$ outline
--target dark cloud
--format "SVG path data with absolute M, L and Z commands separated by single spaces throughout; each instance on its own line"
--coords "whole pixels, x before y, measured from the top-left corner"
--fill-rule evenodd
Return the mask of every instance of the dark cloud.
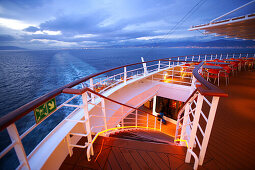
M 32 26 L 29 27 L 24 29 L 24 31 L 29 32 L 35 32 L 41 30 L 39 28 Z
M 14 41 L 15 39 L 15 38 L 9 35 L 0 35 L 0 41 L 3 42 Z

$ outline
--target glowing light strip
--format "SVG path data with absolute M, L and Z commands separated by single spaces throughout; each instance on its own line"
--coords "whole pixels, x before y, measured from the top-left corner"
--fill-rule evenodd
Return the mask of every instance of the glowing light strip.
M 159 130 L 161 129 L 147 127 L 139 126 L 125 126 L 123 127 L 119 127 L 103 130 L 105 131 L 98 132 L 94 138 L 93 139 L 91 143 L 92 145 L 96 139 L 99 135 L 108 131 L 121 129 L 130 128 L 141 128 L 144 129 L 142 128 L 147 129 L 156 130 L 161 132 L 169 136 L 173 137 L 175 137 L 161 131 Z
M 101 153 L 103 147 L 104 141 L 104 139 L 103 139 L 100 151 L 97 156 L 95 160 L 94 161 L 95 163 L 97 159 Z
M 173 141 L 180 141 L 181 143 L 181 141 L 186 143 L 187 149 L 188 147 L 187 140 L 180 139 L 177 139 Z

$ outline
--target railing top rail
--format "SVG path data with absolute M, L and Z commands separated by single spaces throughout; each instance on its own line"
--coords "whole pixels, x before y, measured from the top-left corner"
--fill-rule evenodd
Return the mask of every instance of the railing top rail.
M 203 95 L 210 96 L 212 96 L 227 97 L 229 95 L 226 92 L 210 83 L 211 82 L 206 81 L 198 72 L 200 68 L 201 68 L 204 63 L 205 62 L 202 62 L 194 68 L 192 74 L 193 72 L 194 77 L 202 84 L 202 86 L 197 87 L 198 91 Z
M 61 87 L 50 92 L 30 102 L 11 112 L 6 115 L 2 116 L 0 119 L 0 131 L 1 131 L 11 124 L 20 119 L 30 112 L 32 111 L 39 106 L 46 102 L 52 98 L 57 96 L 62 93 L 64 89 L 69 88 L 71 88 L 77 85 L 89 80 L 89 79 L 118 69 L 126 67 L 145 63 L 149 63 L 157 61 L 161 61 L 182 62 L 192 62 L 194 61 L 190 61 L 172 60 L 174 59 L 184 57 L 194 56 L 217 55 L 215 54 L 200 54 L 196 55 L 188 55 L 175 57 L 167 58 L 160 59 L 142 62 L 125 65 L 117 67 L 103 71 L 96 73 L 90 75 L 74 81 Z M 195 68 L 193 71 L 194 76 L 206 87 L 210 90 L 208 90 L 199 88 L 200 92 L 204 94 L 213 95 L 213 91 L 218 92 L 214 94 L 218 94 L 225 94 L 218 88 L 214 86 L 210 83 L 203 79 L 198 73 L 194 72 Z M 238 54 L 253 54 L 251 53 L 235 53 Z M 227 54 L 222 54 L 225 55 Z M 233 54 L 228 54 L 231 55 Z

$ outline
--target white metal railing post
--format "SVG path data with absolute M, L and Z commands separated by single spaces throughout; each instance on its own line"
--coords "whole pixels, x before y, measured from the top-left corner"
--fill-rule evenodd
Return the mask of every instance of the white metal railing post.
M 179 65 L 179 56 L 178 59 L 178 64 L 176 65 Z
M 94 90 L 93 87 L 93 78 L 90 78 L 90 89 L 93 90 Z M 95 96 L 92 92 L 91 95 L 92 103 L 95 103 Z
M 158 70 L 159 72 L 160 70 L 160 61 L 159 59 Z
M 185 61 L 187 61 L 187 55 L 185 58 Z
M 217 53 L 215 58 L 216 60 L 217 58 Z
M 124 68 L 124 83 L 126 86 L 127 76 L 127 70 L 125 66 Z
M 90 150 L 91 155 L 94 155 L 92 141 L 91 129 L 89 117 L 88 106 L 87 96 L 87 92 L 86 92 L 82 94 L 82 98 L 84 110 L 84 116 L 86 121 L 85 124 L 87 134 L 88 142 L 91 146 L 91 152 Z M 90 157 L 88 157 L 88 160 L 90 160 Z
M 137 128 L 137 108 L 135 111 L 135 125 Z
M 226 59 L 228 59 L 228 55 L 227 53 Z
M 192 128 L 190 136 L 190 138 L 188 146 L 189 148 L 187 149 L 193 150 L 193 149 L 195 142 L 196 134 L 198 126 L 200 115 L 203 103 L 203 100 L 204 96 L 199 93 L 198 96 L 197 103 L 196 107 L 195 114 L 192 124 Z M 185 161 L 186 163 L 190 163 L 191 155 L 191 154 L 192 153 L 188 152 L 187 151 Z
M 169 69 L 171 65 L 171 59 L 169 57 Z
M 240 52 L 239 59 L 240 59 L 242 54 Z
M 212 57 L 213 57 L 211 54 L 211 59 L 212 61 Z
M 187 125 L 186 125 L 188 121 L 189 117 L 188 114 L 189 116 L 189 110 L 190 102 L 188 102 L 185 107 L 185 109 L 183 121 L 183 126 L 182 126 L 180 139 L 185 140 L 187 139 L 185 138 L 184 138 L 186 134 L 186 131 Z M 181 145 L 184 146 L 187 144 L 184 142 L 180 142 Z
M 206 153 L 207 148 L 210 136 L 213 124 L 216 112 L 219 100 L 219 97 L 214 96 L 212 100 L 211 108 L 210 108 L 207 124 L 205 129 L 205 133 L 201 147 L 200 153 L 199 156 L 199 165 L 202 165 L 203 163 L 204 158 Z
M 220 56 L 220 60 L 222 60 L 222 53 Z
M 205 55 L 205 62 L 207 59 L 207 55 Z
M 17 156 L 21 166 L 22 165 L 24 164 L 25 168 L 30 170 L 30 165 L 29 165 L 27 157 L 22 143 L 18 132 L 15 124 L 14 123 L 12 124 L 11 125 L 7 127 L 7 131 L 9 135 L 12 142 L 13 143 L 15 143 L 14 148 Z
M 200 56 L 199 54 L 198 63 L 200 60 Z
M 147 70 L 147 68 L 146 63 L 143 63 L 144 72 L 144 76 L 148 73 Z M 142 56 L 141 58 L 142 62 L 144 62 L 144 58 Z
M 233 59 L 235 56 L 235 54 L 233 54 Z
M 192 56 L 192 61 L 194 61 L 194 56 Z
M 156 94 L 153 98 L 153 115 L 156 116 L 157 116 L 156 109 Z
M 101 100 L 101 104 L 103 116 L 105 129 L 105 130 L 109 129 L 107 127 L 106 114 L 105 101 L 105 100 L 103 97 Z
M 196 86 L 195 82 L 196 84 L 196 79 L 193 75 L 192 77 L 192 81 L 191 86 L 190 90 L 191 88 L 190 94 L 193 93 L 194 89 L 195 91 Z

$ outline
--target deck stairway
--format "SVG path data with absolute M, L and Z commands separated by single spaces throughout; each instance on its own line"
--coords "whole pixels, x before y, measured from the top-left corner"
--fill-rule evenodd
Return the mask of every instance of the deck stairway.
M 60 169 L 191 169 L 193 168 L 192 164 L 186 164 L 185 161 L 186 148 L 184 147 L 152 142 L 141 141 L 135 140 L 129 140 L 120 138 L 112 137 L 103 137 L 99 136 L 94 144 L 94 155 L 90 161 L 87 160 L 86 154 L 84 149 L 78 148 L 74 148 L 74 154 L 73 157 L 67 156 Z M 86 141 L 84 137 L 79 143 L 81 145 Z
M 128 129 L 130 130 L 121 131 L 113 133 L 109 135 L 111 137 L 127 139 L 135 140 L 140 141 L 148 142 L 159 143 L 166 144 L 175 145 L 174 142 L 174 138 L 163 133 L 156 131 L 150 130 L 132 129 Z

